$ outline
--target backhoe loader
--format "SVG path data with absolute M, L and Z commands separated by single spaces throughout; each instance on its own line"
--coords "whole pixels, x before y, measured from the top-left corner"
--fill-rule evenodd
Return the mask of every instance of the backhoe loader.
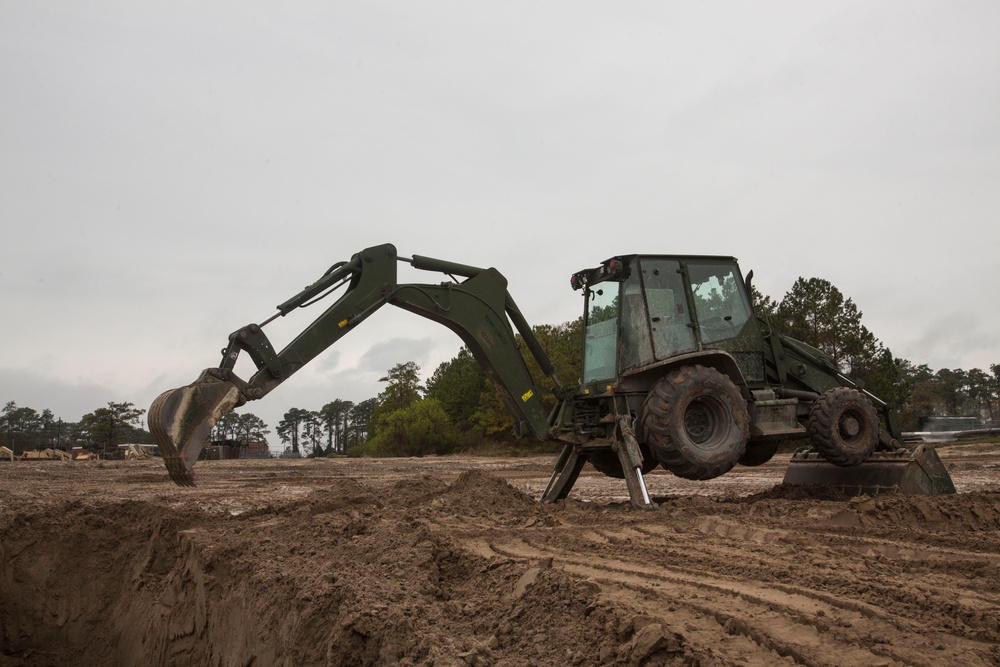
M 513 432 L 563 444 L 541 502 L 565 499 L 588 460 L 600 472 L 625 481 L 633 508 L 656 509 L 642 477 L 658 466 L 686 479 L 709 480 L 739 465 L 756 466 L 771 460 L 781 440 L 804 439 L 811 445 L 793 455 L 785 483 L 834 485 L 852 494 L 890 490 L 923 494 L 954 493 L 950 476 L 932 448 L 904 449 L 898 425 L 889 406 L 848 377 L 820 350 L 777 333 L 752 310 L 750 285 L 731 256 L 619 255 L 571 276 L 571 287 L 584 295 L 584 355 L 579 386 L 563 388 L 548 357 L 509 293 L 506 279 L 497 271 L 422 256 L 400 257 L 391 243 L 369 248 L 329 268 L 317 281 L 277 307 L 277 312 L 262 323 L 246 325 L 231 334 L 218 367 L 205 369 L 193 384 L 162 393 L 149 408 L 148 422 L 172 480 L 180 485 L 193 485 L 193 468 L 215 422 L 231 409 L 263 397 L 387 303 L 441 323 L 460 337 L 496 388 L 513 417 Z M 276 351 L 262 330 L 269 322 L 341 291 L 338 298 L 281 351 Z M 449 278 L 437 284 L 397 283 L 399 262 Z M 535 384 L 517 344 L 518 334 L 552 385 L 543 390 Z M 245 382 L 234 373 L 235 361 L 245 351 L 258 370 Z M 547 411 L 541 402 L 545 390 L 554 393 L 555 407 Z

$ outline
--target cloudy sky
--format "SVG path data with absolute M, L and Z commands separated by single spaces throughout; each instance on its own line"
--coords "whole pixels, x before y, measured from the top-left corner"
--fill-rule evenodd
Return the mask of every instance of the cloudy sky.
M 369 246 L 391 241 L 403 255 L 419 254 L 501 269 L 529 322 L 557 324 L 577 317 L 582 301 L 567 285 L 570 273 L 622 252 L 735 254 L 763 292 L 779 299 L 799 276 L 826 278 L 858 303 L 867 325 L 897 356 L 939 368 L 984 368 L 1000 361 L 997 271 L 1000 236 L 1000 6 L 995 0 L 774 2 L 144 2 L 3 0 L 0 11 L 0 403 L 12 400 L 71 422 L 112 400 L 147 407 L 160 391 L 191 382 L 202 368 L 217 365 L 229 332 L 263 318 L 331 265 Z M 407 313 L 386 308 L 264 400 L 246 407 L 274 426 L 288 407 L 316 409 L 335 398 L 359 401 L 377 394 L 381 375 L 394 364 L 415 360 L 427 375 L 460 348 L 454 333 Z M 316 307 L 277 321 L 266 330 L 279 348 L 320 312 Z M 440 277 L 401 268 L 401 280 L 438 282 Z

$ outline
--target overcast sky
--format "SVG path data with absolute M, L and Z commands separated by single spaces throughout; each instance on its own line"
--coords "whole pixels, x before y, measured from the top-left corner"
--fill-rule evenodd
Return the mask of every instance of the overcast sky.
M 997 273 L 1000 230 L 1000 2 L 982 1 L 808 2 L 138 2 L 1 0 L 0 22 L 0 398 L 72 421 L 112 400 L 147 407 L 160 391 L 193 381 L 202 368 L 217 365 L 229 332 L 261 319 L 332 265 L 371 245 L 392 242 L 403 255 L 419 254 L 500 269 L 530 323 L 557 324 L 578 317 L 583 303 L 567 281 L 572 272 L 624 252 L 735 254 L 760 290 L 779 300 L 798 277 L 824 277 L 856 301 L 870 330 L 899 357 L 939 368 L 983 368 L 1000 361 Z M 461 346 L 453 332 L 388 307 L 262 401 L 246 406 L 273 427 L 290 406 L 316 410 L 335 398 L 360 401 L 378 394 L 380 377 L 397 362 L 416 361 L 428 375 Z M 313 307 L 274 323 L 266 331 L 279 348 L 321 311 Z M 438 282 L 440 277 L 401 268 L 401 280 Z

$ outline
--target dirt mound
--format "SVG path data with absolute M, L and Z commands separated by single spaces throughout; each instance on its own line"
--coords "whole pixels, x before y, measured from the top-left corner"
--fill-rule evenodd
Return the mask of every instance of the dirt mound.
M 421 505 L 441 496 L 448 488 L 448 483 L 439 478 L 428 475 L 421 476 L 399 481 L 392 485 L 387 494 L 387 502 L 395 506 L 412 507 Z
M 1000 530 L 1000 493 L 983 493 L 972 496 L 958 494 L 933 498 L 917 496 L 901 496 L 853 499 L 848 505 L 849 509 L 857 513 L 863 524 L 871 527 L 882 526 L 895 531 L 906 531 L 931 527 L 940 532 L 968 533 Z
M 539 506 L 536 500 L 529 497 L 502 478 L 479 470 L 469 470 L 461 474 L 447 489 L 447 500 L 451 503 L 464 507 L 469 514 L 483 514 L 512 513 L 517 514 L 536 511 Z

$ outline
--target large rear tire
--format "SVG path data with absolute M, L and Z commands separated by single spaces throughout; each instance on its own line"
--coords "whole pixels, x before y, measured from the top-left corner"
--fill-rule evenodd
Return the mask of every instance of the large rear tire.
M 729 378 L 715 369 L 694 365 L 679 368 L 657 382 L 650 392 L 644 404 L 642 420 L 645 442 L 661 465 L 679 477 L 695 480 L 705 480 L 717 477 L 731 470 L 745 453 L 749 430 L 749 416 L 746 404 L 739 390 Z
M 859 390 L 848 387 L 839 387 L 825 391 L 811 406 L 808 424 L 808 431 L 812 445 L 828 462 L 844 467 L 859 465 L 870 457 L 877 444 L 880 427 L 876 411 L 870 400 Z
M 595 469 L 607 476 L 624 480 L 625 476 L 617 453 L 609 448 L 588 452 L 588 459 Z M 643 463 L 641 469 L 642 474 L 646 474 L 657 468 L 658 462 L 647 446 L 640 444 L 639 448 L 643 458 Z

